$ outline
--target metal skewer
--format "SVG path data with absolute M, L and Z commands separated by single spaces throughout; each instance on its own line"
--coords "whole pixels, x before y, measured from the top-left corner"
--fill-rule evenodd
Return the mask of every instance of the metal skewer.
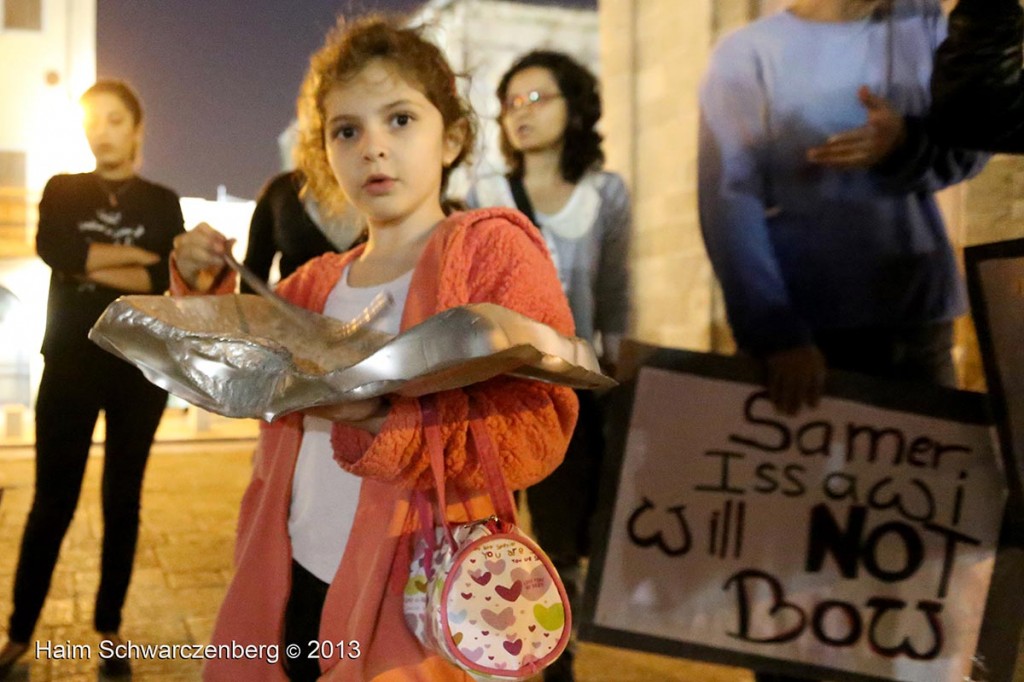
M 316 314 L 293 304 L 280 296 L 257 275 L 241 262 L 237 261 L 228 249 L 224 255 L 225 263 L 233 270 L 260 296 L 271 302 L 276 308 L 291 320 L 309 329 L 315 325 Z M 332 325 L 331 334 L 334 341 L 341 341 L 351 336 L 370 324 L 393 304 L 393 297 L 385 291 L 377 294 L 367 307 L 358 315 L 349 321 Z
M 309 317 L 304 313 L 308 312 L 292 304 L 277 294 L 258 276 L 246 266 L 236 260 L 230 250 L 226 250 L 224 257 L 225 263 L 241 277 L 257 294 L 270 302 L 281 312 L 291 320 L 307 328 L 311 326 Z

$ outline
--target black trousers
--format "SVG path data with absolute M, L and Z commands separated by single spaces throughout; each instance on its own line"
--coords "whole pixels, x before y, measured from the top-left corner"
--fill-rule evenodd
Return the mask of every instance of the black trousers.
M 105 456 L 102 481 L 103 533 L 100 583 L 96 599 L 94 624 L 98 632 L 118 631 L 121 621 L 121 612 L 131 576 L 138 532 L 142 480 L 153 439 L 166 403 L 167 393 L 147 381 L 137 369 L 96 347 L 84 347 L 66 355 L 47 356 L 36 405 L 36 476 L 34 497 L 23 536 L 14 586 L 14 608 L 10 620 L 9 639 L 19 642 L 29 642 L 47 594 L 62 542 L 77 506 L 95 423 L 102 408 L 106 417 Z
M 816 343 L 823 354 L 829 368 L 860 373 L 881 378 L 955 386 L 956 382 L 955 367 L 952 359 L 953 327 L 952 321 L 926 325 L 898 328 L 862 328 L 847 330 L 830 330 L 816 333 Z M 755 672 L 756 682 L 802 682 L 809 679 L 790 675 Z
M 603 421 L 600 404 L 592 391 L 577 391 L 579 402 L 579 417 L 562 464 L 545 479 L 528 489 L 526 497 L 533 531 L 541 548 L 549 555 L 565 586 L 571 610 L 577 610 L 582 589 L 580 560 L 589 555 L 594 514 L 596 509 L 604 450 Z M 544 680 L 573 680 L 572 671 L 576 641 L 572 641 L 558 661 L 544 671 Z
M 294 659 L 288 656 L 281 657 L 283 666 L 288 677 L 292 682 L 313 682 L 321 676 L 318 656 L 310 657 L 311 652 L 318 652 L 318 649 L 311 648 L 309 643 L 319 641 L 321 617 L 329 586 L 293 560 L 291 589 L 286 609 L 284 629 L 284 648 L 294 644 L 299 647 L 301 655 Z
M 596 507 L 599 481 L 604 448 L 603 425 L 599 404 L 592 391 L 578 391 L 579 417 L 562 463 L 546 478 L 527 490 L 527 502 L 533 530 L 541 547 L 549 556 L 557 568 L 576 566 L 581 558 L 587 556 L 590 550 L 591 524 Z

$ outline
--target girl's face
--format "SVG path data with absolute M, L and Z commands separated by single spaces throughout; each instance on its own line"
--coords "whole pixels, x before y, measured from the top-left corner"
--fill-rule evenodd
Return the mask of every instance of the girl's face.
M 441 169 L 452 163 L 461 150 L 462 136 L 455 125 L 446 133 L 441 113 L 422 92 L 404 80 L 392 64 L 381 58 L 368 63 L 355 77 L 330 89 L 324 100 L 326 151 L 329 164 L 345 196 L 366 218 L 371 228 L 405 224 L 417 226 L 435 223 L 443 217 L 440 201 Z
M 502 103 L 502 124 L 506 135 L 513 148 L 524 153 L 558 149 L 561 145 L 568 119 L 568 107 L 552 73 L 544 67 L 529 67 L 518 72 L 509 80 L 506 96 L 506 101 Z
M 132 167 L 141 138 L 141 127 L 137 125 L 131 112 L 119 97 L 112 93 L 93 93 L 83 102 L 85 110 L 84 129 L 90 147 L 95 157 L 98 170 L 114 171 Z

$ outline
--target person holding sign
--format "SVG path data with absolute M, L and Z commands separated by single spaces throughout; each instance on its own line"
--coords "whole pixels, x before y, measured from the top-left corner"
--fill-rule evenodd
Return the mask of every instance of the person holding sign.
M 964 288 L 933 192 L 978 173 L 986 157 L 945 147 L 931 139 L 923 118 L 928 112 L 928 76 L 933 52 L 945 34 L 945 18 L 934 0 L 797 0 L 789 9 L 756 22 L 725 38 L 716 48 L 702 87 L 699 177 L 701 225 L 707 250 L 723 287 L 729 319 L 740 349 L 764 359 L 773 400 L 786 413 L 817 402 L 827 366 L 902 379 L 953 384 L 952 320 L 965 311 Z
M 948 37 L 938 49 L 931 85 L 934 102 L 930 117 L 930 127 L 934 135 L 947 142 L 997 152 L 1024 154 L 1024 54 L 1021 47 L 1024 36 L 1024 12 L 1017 0 L 960 0 L 950 16 Z M 1017 559 L 1014 567 L 1011 557 L 1024 551 L 1024 498 L 1019 487 L 1011 486 L 1000 541 L 1002 553 L 995 572 L 1011 585 L 1020 585 L 1022 560 Z M 1001 634 L 1011 639 L 1020 627 L 1020 606 L 1009 600 L 992 597 L 987 604 L 987 613 L 994 614 L 987 619 L 991 632 L 983 631 L 983 639 L 998 640 Z M 1023 456 L 1018 451 L 1024 444 L 1008 448 L 1017 459 Z
M 933 193 L 979 172 L 985 156 L 949 148 L 932 139 L 925 124 L 932 54 L 945 35 L 946 21 L 936 0 L 795 0 L 786 11 L 761 19 L 724 38 L 715 49 L 700 92 L 699 208 L 705 245 L 723 289 L 729 321 L 741 350 L 764 361 L 769 393 L 778 410 L 791 414 L 818 402 L 828 367 L 895 379 L 951 385 L 956 382 L 951 355 L 953 320 L 965 311 L 964 287 Z

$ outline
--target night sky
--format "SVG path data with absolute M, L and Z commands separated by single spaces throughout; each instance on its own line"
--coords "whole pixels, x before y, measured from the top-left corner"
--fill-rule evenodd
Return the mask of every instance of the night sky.
M 369 11 L 410 11 L 422 5 L 424 0 L 174 0 L 98 0 L 97 35 L 97 76 L 125 79 L 137 89 L 144 104 L 146 129 L 141 173 L 153 181 L 168 185 L 184 196 L 215 197 L 217 185 L 224 184 L 231 195 L 253 199 L 265 180 L 280 170 L 277 137 L 293 118 L 295 98 L 310 56 L 340 13 L 357 14 Z M 541 0 L 541 4 L 596 7 L 596 0 Z

